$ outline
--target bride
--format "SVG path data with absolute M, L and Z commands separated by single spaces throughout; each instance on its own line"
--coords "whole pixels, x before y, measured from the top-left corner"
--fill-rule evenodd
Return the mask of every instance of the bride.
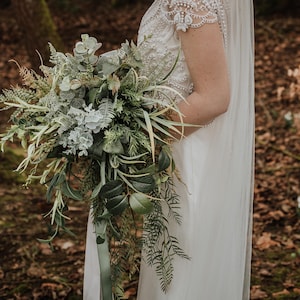
M 178 184 L 177 191 L 181 198 L 183 222 L 180 226 L 170 224 L 172 232 L 179 240 L 181 245 L 192 260 L 175 259 L 173 281 L 165 294 L 162 290 L 154 270 L 142 261 L 138 292 L 138 300 L 241 300 L 249 299 L 251 243 L 251 234 L 254 124 L 253 35 L 253 12 L 251 0 L 155 0 L 142 19 L 138 37 L 147 66 L 144 72 L 153 76 L 160 76 L 161 71 L 160 64 L 168 71 L 178 54 L 178 49 L 182 49 L 175 69 L 169 78 L 168 85 L 180 92 L 187 99 L 178 104 L 186 123 L 201 125 L 201 128 L 189 127 L 184 130 L 185 139 L 173 144 L 173 153 L 184 185 Z M 100 300 L 99 273 L 95 239 L 91 221 L 89 221 L 87 239 L 84 286 L 84 300 Z M 178 121 L 178 116 L 174 114 L 171 118 Z

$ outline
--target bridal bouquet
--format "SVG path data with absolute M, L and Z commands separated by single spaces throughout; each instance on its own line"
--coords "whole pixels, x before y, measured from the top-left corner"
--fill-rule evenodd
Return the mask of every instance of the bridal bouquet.
M 20 73 L 25 85 L 4 91 L 0 98 L 3 108 L 16 108 L 11 117 L 12 124 L 2 136 L 0 143 L 3 152 L 5 143 L 12 142 L 17 138 L 26 151 L 26 156 L 16 170 L 21 172 L 30 169 L 26 184 L 30 184 L 35 179 L 46 186 L 46 200 L 53 204 L 51 211 L 47 214 L 54 229 L 49 239 L 41 241 L 50 243 L 60 230 L 66 230 L 67 199 L 88 200 L 92 208 L 101 273 L 101 287 L 104 300 L 112 299 L 112 294 L 118 299 L 122 297 L 122 283 L 125 274 L 132 275 L 138 266 L 137 250 L 142 246 L 148 263 L 154 266 L 160 278 L 162 290 L 166 290 L 172 279 L 172 261 L 175 254 L 187 258 L 175 237 L 170 235 L 168 228 L 168 218 L 172 217 L 180 224 L 179 199 L 173 188 L 173 178 L 175 174 L 175 167 L 169 143 L 173 137 L 170 132 L 180 133 L 176 123 L 167 118 L 168 112 L 179 112 L 172 96 L 176 92 L 163 84 L 170 73 L 161 80 L 155 79 L 142 75 L 143 63 L 139 48 L 134 43 L 124 42 L 120 49 L 99 56 L 94 53 L 102 46 L 96 39 L 84 34 L 81 41 L 76 43 L 73 54 L 64 54 L 58 51 L 50 44 L 52 66 L 41 65 L 42 76 L 21 66 Z M 138 216 L 143 214 L 143 222 Z M 140 239 L 141 225 L 143 233 Z

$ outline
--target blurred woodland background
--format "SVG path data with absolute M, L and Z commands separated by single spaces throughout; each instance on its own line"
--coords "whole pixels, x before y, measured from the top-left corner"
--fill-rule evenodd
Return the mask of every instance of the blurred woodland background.
M 256 49 L 255 71 L 256 75 L 256 152 L 254 210 L 252 276 L 251 299 L 300 299 L 300 150 L 300 0 L 255 0 L 255 27 Z M 35 239 L 47 237 L 47 221 L 41 216 L 51 208 L 45 201 L 45 188 L 33 184 L 30 189 L 23 189 L 24 175 L 13 172 L 24 155 L 21 149 L 13 144 L 0 154 L 0 299 L 82 299 L 82 289 L 85 237 L 88 208 L 87 203 L 70 202 L 68 215 L 72 218 L 68 227 L 78 236 L 75 238 L 64 234 L 54 241 L 54 253 L 45 244 L 41 244 Z M 0 0 L 0 90 L 21 83 L 17 65 L 9 60 L 13 59 L 21 65 L 37 70 L 41 60 L 35 51 L 38 49 L 46 65 L 48 60 L 48 40 L 62 51 L 70 52 L 82 33 L 86 33 L 97 38 L 103 45 L 100 51 L 104 52 L 118 48 L 125 39 L 136 39 L 140 19 L 152 1 L 148 0 L 21 0 Z M 138 278 L 133 278 L 132 282 L 125 282 L 127 299 L 135 299 Z M 0 111 L 0 133 L 5 130 L 9 117 L 8 112 Z

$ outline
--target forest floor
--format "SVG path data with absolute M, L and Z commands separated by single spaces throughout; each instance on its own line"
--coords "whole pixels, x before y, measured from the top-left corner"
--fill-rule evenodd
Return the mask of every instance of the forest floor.
M 293 79 L 287 75 L 289 69 L 294 69 L 300 65 L 300 18 L 277 14 L 276 16 L 256 18 L 256 147 L 253 240 L 251 299 L 300 299 L 300 216 L 297 200 L 300 194 L 300 98 L 290 97 L 288 88 Z M 35 239 L 47 237 L 47 222 L 42 215 L 50 209 L 44 199 L 45 190 L 37 185 L 33 185 L 30 189 L 21 188 L 25 177 L 12 171 L 23 157 L 23 152 L 17 147 L 12 146 L 0 156 L 0 299 L 82 299 L 82 288 L 86 225 L 88 209 L 87 203 L 69 202 L 69 228 L 77 234 L 76 238 L 66 235 L 60 236 L 54 243 L 54 252 Z M 102 50 L 106 51 L 117 48 L 126 39 L 135 39 L 140 20 L 151 0 L 113 8 L 108 0 L 96 1 L 72 1 L 71 10 L 67 0 L 51 6 L 52 14 L 58 30 L 68 50 L 71 51 L 75 41 L 79 39 L 81 33 L 87 33 L 98 38 L 103 44 Z M 23 46 L 22 35 L 16 24 L 13 13 L 9 7 L 0 11 L 0 89 L 7 88 L 20 82 L 16 65 L 7 61 L 14 59 L 23 65 L 30 67 L 28 56 Z M 135 299 L 136 280 L 126 286 L 127 299 Z M 8 114 L 0 112 L 0 132 L 5 130 Z M 292 123 L 286 118 L 290 112 L 294 117 Z

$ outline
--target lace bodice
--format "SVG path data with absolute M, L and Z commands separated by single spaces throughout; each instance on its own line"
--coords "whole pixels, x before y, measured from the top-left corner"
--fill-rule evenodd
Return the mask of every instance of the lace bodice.
M 149 76 L 153 76 L 156 78 L 163 78 L 172 68 L 178 57 L 175 68 L 168 80 L 168 85 L 175 89 L 185 97 L 192 91 L 192 84 L 183 53 L 180 50 L 180 41 L 177 34 L 178 30 L 186 31 L 189 27 L 194 28 L 200 27 L 207 23 L 214 23 L 218 22 L 223 33 L 225 43 L 226 39 L 226 28 L 224 7 L 221 0 L 155 0 L 142 19 L 138 36 L 138 43 L 141 48 L 145 63 L 145 67 L 144 72 Z

